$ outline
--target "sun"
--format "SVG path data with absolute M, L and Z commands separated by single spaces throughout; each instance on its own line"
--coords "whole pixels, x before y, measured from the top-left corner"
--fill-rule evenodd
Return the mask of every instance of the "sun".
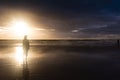
M 30 29 L 27 22 L 23 20 L 15 20 L 13 21 L 11 27 L 12 25 L 12 31 L 13 31 L 15 35 L 20 36 L 29 35 L 30 31 Z

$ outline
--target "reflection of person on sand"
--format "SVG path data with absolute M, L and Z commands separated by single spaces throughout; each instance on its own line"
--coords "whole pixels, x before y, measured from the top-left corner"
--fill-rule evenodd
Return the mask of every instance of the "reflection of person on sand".
M 25 57 L 27 58 L 28 54 L 29 46 L 29 40 L 27 39 L 27 35 L 24 36 L 23 45 L 23 49 Z
M 24 64 L 23 67 L 23 80 L 29 80 L 29 71 L 28 64 Z

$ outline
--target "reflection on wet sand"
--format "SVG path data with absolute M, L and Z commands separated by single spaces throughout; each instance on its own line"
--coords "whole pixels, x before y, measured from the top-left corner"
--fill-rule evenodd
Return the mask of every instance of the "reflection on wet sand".
M 23 51 L 22 47 L 16 47 L 16 60 L 19 64 L 23 64 L 23 58 L 24 60 Z
M 16 80 L 29 80 L 29 70 L 28 61 L 24 55 L 24 52 L 22 47 L 16 47 L 16 56 L 17 66 L 18 64 L 17 68 L 18 66 L 17 70 L 18 68 L 17 72 L 16 77 L 17 75 Z
M 26 61 L 27 62 L 23 64 L 23 74 L 22 77 L 23 75 L 23 80 L 29 80 L 29 73 L 28 62 Z
M 62 46 L 64 47 L 58 47 L 54 46 L 56 47 L 31 47 L 29 51 L 29 53 L 28 60 L 23 63 L 19 64 L 19 59 L 17 58 L 14 59 L 15 55 L 18 55 L 22 53 L 24 48 L 20 47 L 15 48 L 17 47 L 0 48 L 1 51 L 0 56 L 0 80 L 87 80 L 91 79 L 96 80 L 120 80 L 119 74 L 120 70 L 120 52 L 118 49 L 110 48 L 89 48 L 71 47 Z M 17 64 L 16 62 L 17 60 Z

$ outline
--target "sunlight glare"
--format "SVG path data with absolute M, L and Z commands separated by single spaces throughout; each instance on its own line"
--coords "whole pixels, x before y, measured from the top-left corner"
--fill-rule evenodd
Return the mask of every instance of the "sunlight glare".
M 15 34 L 15 35 L 20 36 L 28 35 L 30 31 L 30 29 L 27 23 L 25 22 L 27 21 L 21 20 L 15 20 L 13 21 L 11 27 L 12 25 L 12 29 Z
M 23 52 L 23 48 L 21 47 L 16 47 L 16 61 L 20 64 L 24 63 L 23 62 L 24 57 Z

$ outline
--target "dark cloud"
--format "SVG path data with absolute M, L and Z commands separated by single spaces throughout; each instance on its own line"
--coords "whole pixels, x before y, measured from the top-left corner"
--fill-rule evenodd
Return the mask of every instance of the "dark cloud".
M 34 15 L 35 17 L 34 21 L 37 25 L 37 27 L 41 26 L 38 24 L 44 24 L 44 28 L 56 29 L 54 30 L 56 31 L 52 33 L 55 34 L 55 33 L 61 37 L 63 36 L 66 37 L 87 37 L 92 36 L 101 35 L 101 36 L 105 34 L 108 35 L 108 34 L 113 35 L 111 34 L 116 35 L 120 34 L 120 24 L 117 23 L 120 21 L 120 1 L 118 0 L 0 0 L 0 9 L 1 15 L 0 20 L 3 20 L 4 23 L 4 16 L 3 18 L 4 13 L 4 9 L 17 11 L 22 12 L 23 10 Z M 1 21 L 0 24 L 0 25 L 4 25 Z
M 116 24 L 112 25 L 108 25 L 107 27 L 98 28 L 90 29 L 84 29 L 83 31 L 84 33 L 88 33 L 92 35 L 93 34 L 104 34 L 102 35 L 107 34 L 120 34 L 120 24 Z

